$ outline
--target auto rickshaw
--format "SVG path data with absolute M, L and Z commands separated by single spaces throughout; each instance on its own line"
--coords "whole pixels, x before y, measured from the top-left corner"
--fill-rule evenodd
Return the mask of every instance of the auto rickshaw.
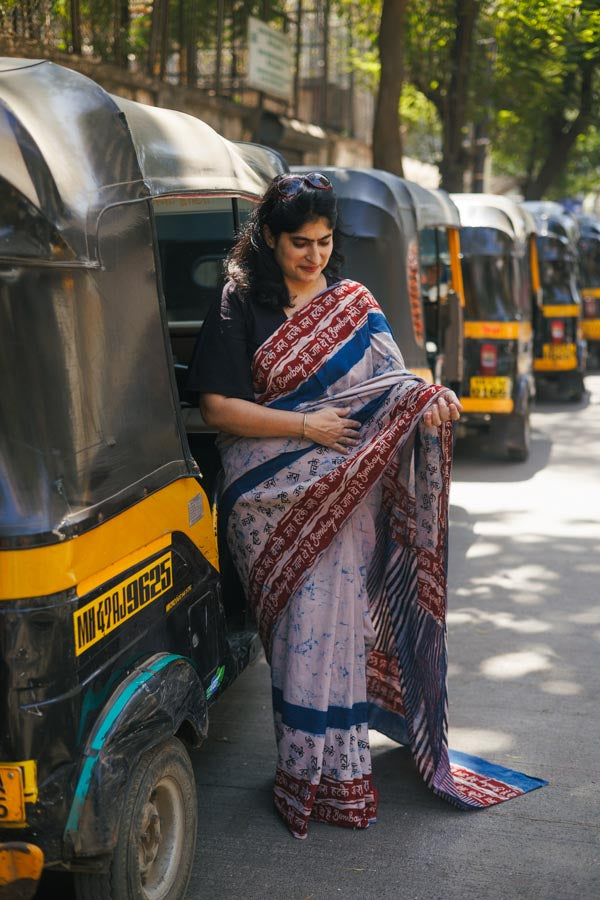
M 182 898 L 193 862 L 197 824 L 196 788 L 188 751 L 207 736 L 209 707 L 258 651 L 259 640 L 238 599 L 223 596 L 211 503 L 213 460 L 193 457 L 185 430 L 186 401 L 177 390 L 175 353 L 183 353 L 222 277 L 220 264 L 244 215 L 282 166 L 278 156 L 254 147 L 241 152 L 196 118 L 112 97 L 86 77 L 47 61 L 0 60 L 0 460 L 0 890 L 3 896 L 31 897 L 43 866 L 74 871 L 77 898 Z
M 578 244 L 579 274 L 583 307 L 582 330 L 582 338 L 587 341 L 588 359 L 588 366 L 600 369 L 600 219 L 588 216 L 578 217 L 578 222 L 580 229 L 580 236 Z
M 537 241 L 542 291 L 542 305 L 538 308 L 534 322 L 535 343 L 534 350 L 534 370 L 538 394 L 547 389 L 555 390 L 561 399 L 580 401 L 583 395 L 586 364 L 586 346 L 582 336 L 582 305 L 578 285 L 578 250 L 579 230 L 576 220 L 557 203 L 528 201 L 521 205 L 535 216 L 538 232 Z
M 527 460 L 530 444 L 530 408 L 536 390 L 532 370 L 533 348 L 532 316 L 539 297 L 539 274 L 535 241 L 536 227 L 534 219 L 528 212 L 508 198 L 489 194 L 450 194 L 459 210 L 461 222 L 460 238 L 466 307 L 464 329 L 464 376 L 461 394 L 462 413 L 459 433 L 473 432 L 479 436 L 482 446 L 516 461 Z
M 382 170 L 334 167 L 318 167 L 332 181 L 338 200 L 339 220 L 345 264 L 344 274 L 366 285 L 383 309 L 403 355 L 407 369 L 431 381 L 444 384 L 458 391 L 462 377 L 462 314 L 463 298 L 458 233 L 460 224 L 457 210 L 446 193 L 427 189 Z M 310 171 L 308 167 L 291 167 L 291 171 L 300 173 Z

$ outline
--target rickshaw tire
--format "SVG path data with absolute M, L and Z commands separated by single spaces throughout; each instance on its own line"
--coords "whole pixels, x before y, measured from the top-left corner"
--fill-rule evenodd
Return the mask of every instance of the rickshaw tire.
M 530 450 L 530 419 L 528 408 L 525 413 L 512 415 L 512 437 L 516 436 L 516 440 L 511 440 L 506 446 L 506 453 L 509 460 L 515 462 L 525 462 L 529 458 Z
M 195 779 L 188 752 L 179 739 L 173 738 L 144 753 L 132 770 L 122 798 L 122 811 L 117 840 L 108 872 L 104 874 L 75 873 L 74 878 L 76 900 L 147 900 L 148 895 L 142 884 L 142 875 L 139 869 L 140 854 L 145 846 L 150 856 L 155 849 L 155 859 L 150 862 L 149 871 L 154 884 L 165 881 L 164 892 L 159 894 L 160 900 L 180 900 L 184 897 L 191 875 L 195 853 L 197 829 L 197 796 Z M 179 845 L 169 859 L 163 859 L 166 843 Z M 178 807 L 180 815 L 172 817 L 177 821 L 170 823 L 164 813 L 177 813 Z M 160 817 L 161 806 L 156 798 L 160 791 L 164 795 L 162 804 L 163 818 Z M 156 814 L 159 818 L 160 840 L 156 839 Z M 165 867 L 165 878 L 161 879 L 161 860 Z M 152 871 L 158 859 L 157 870 Z M 168 827 L 163 834 L 164 823 Z M 141 831 L 146 823 L 146 831 Z M 148 846 L 153 841 L 156 846 Z

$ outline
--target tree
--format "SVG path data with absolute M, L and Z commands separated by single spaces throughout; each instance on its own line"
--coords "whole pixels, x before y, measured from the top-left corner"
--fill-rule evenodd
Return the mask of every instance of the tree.
M 499 170 L 516 175 L 526 199 L 540 199 L 555 186 L 565 185 L 568 164 L 575 154 L 584 154 L 588 136 L 597 153 L 597 141 L 591 140 L 592 130 L 600 125 L 600 11 L 597 0 L 555 0 L 551 5 L 541 0 L 503 0 L 498 7 L 498 68 L 496 92 L 497 117 L 494 136 L 496 164 Z
M 442 128 L 442 142 L 440 166 L 442 186 L 449 191 L 463 191 L 464 178 L 470 159 L 467 128 L 473 120 L 475 103 L 472 83 L 478 19 L 482 10 L 482 0 L 410 0 L 406 33 L 406 78 L 436 107 Z
M 402 89 L 405 23 L 407 0 L 384 0 L 383 4 L 378 36 L 378 44 L 380 64 L 380 74 L 373 129 L 373 160 L 374 166 L 402 176 L 402 142 L 399 117 L 400 98 Z

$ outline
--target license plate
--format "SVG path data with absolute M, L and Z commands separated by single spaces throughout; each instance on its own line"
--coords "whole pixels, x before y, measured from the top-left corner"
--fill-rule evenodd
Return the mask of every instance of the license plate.
M 576 358 L 576 349 L 574 344 L 545 344 L 543 348 L 543 358 L 553 362 L 570 362 Z
M 25 807 L 22 772 L 19 767 L 11 766 L 0 766 L 0 826 L 4 823 L 25 823 Z
M 510 398 L 512 390 L 512 381 L 509 377 L 493 376 L 472 376 L 470 379 L 470 396 L 474 398 L 493 399 L 501 399 Z

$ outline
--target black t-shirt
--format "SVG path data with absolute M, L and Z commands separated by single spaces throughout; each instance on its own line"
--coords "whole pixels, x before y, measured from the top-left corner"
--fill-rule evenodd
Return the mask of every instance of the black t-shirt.
M 204 393 L 215 393 L 230 397 L 254 401 L 251 372 L 251 362 L 255 352 L 287 318 L 283 308 L 272 309 L 242 298 L 238 295 L 232 282 L 225 285 L 220 301 L 211 306 L 199 335 L 190 365 L 187 388 Z

